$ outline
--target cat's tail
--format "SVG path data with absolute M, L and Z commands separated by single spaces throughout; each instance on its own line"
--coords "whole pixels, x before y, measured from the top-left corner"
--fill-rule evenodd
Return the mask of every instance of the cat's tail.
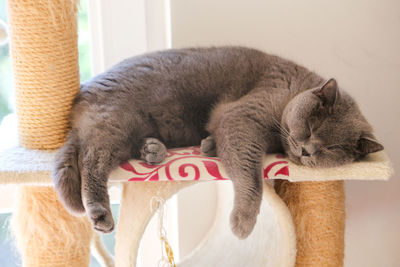
M 56 156 L 54 168 L 51 176 L 55 186 L 56 191 L 61 201 L 67 209 L 67 210 L 76 215 L 82 215 L 85 211 L 82 200 L 81 187 L 81 180 L 78 161 L 79 155 L 79 139 L 77 135 L 74 131 L 71 131 L 64 146 L 59 150 Z

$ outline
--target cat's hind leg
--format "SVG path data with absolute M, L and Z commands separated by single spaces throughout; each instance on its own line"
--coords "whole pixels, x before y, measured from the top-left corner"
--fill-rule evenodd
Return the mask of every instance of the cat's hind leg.
M 126 140 L 118 138 L 110 138 L 109 135 L 105 142 L 96 142 L 95 138 L 91 139 L 82 145 L 82 153 L 81 157 L 82 161 L 81 175 L 82 181 L 82 193 L 83 203 L 88 216 L 94 228 L 98 231 L 106 233 L 111 232 L 114 228 L 114 223 L 111 212 L 108 191 L 108 177 L 111 171 L 124 161 L 128 160 L 131 156 L 131 144 Z
M 88 143 L 83 145 L 82 164 L 81 172 L 83 183 L 82 182 L 83 201 L 85 208 L 94 228 L 101 232 L 107 233 L 112 231 L 114 227 L 114 223 L 111 212 L 107 184 L 109 173 L 121 163 L 137 155 L 132 155 L 132 151 L 136 150 L 140 147 L 138 144 L 142 143 L 140 151 L 142 160 L 143 158 L 149 164 L 153 164 L 160 163 L 166 157 L 166 147 L 162 142 L 155 138 L 144 138 L 143 142 L 135 143 L 123 138 L 111 138 L 109 133 L 107 138 L 107 142 L 95 142 L 95 138 L 88 138 Z M 106 130 L 102 129 L 102 136 Z M 95 133 L 97 130 L 93 130 Z

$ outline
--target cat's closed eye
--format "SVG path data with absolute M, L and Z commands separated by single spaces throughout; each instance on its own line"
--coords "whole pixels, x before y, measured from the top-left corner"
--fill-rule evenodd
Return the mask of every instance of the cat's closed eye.
M 310 135 L 311 135 L 317 131 L 321 126 L 323 121 L 317 117 L 315 116 L 310 116 L 307 121 L 309 132 L 310 130 Z
M 344 145 L 337 144 L 333 145 L 332 145 L 325 147 L 326 150 L 333 153 L 333 152 L 346 151 L 348 150 L 348 146 Z
M 296 140 L 300 142 L 307 142 L 311 137 L 312 133 L 308 127 L 306 127 L 300 131 L 294 131 L 293 134 Z

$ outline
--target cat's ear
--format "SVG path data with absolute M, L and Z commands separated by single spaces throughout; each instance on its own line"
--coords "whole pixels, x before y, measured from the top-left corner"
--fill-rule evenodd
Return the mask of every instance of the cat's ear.
M 332 107 L 336 102 L 339 97 L 339 92 L 336 80 L 332 78 L 326 82 L 322 87 L 314 91 L 313 93 L 320 98 L 324 107 Z
M 357 150 L 364 156 L 370 153 L 372 153 L 380 151 L 384 149 L 383 145 L 382 145 L 371 135 L 362 135 L 359 139 L 357 143 Z

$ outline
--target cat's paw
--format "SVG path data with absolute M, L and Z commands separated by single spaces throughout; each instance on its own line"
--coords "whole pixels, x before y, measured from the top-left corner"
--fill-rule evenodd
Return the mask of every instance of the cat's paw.
M 144 143 L 141 149 L 140 148 L 141 158 L 142 160 L 146 161 L 146 163 L 151 165 L 160 163 L 161 162 L 165 159 L 167 151 L 167 149 L 163 143 L 157 139 L 155 138 L 145 138 Z
M 232 232 L 240 239 L 244 239 L 248 237 L 251 233 L 252 232 L 256 222 L 258 213 L 256 212 L 246 211 L 244 210 L 234 209 L 231 214 L 230 217 L 230 223 Z
M 311 156 L 302 156 L 300 159 L 301 163 L 306 166 L 311 167 L 316 167 L 316 163 L 315 159 Z
M 88 215 L 94 229 L 100 232 L 105 233 L 109 233 L 113 231 L 114 227 L 114 222 L 111 211 L 99 203 L 95 203 L 88 207 L 87 208 Z
M 203 154 L 210 157 L 215 157 L 217 156 L 216 149 L 216 144 L 214 139 L 212 136 L 208 136 L 208 137 L 202 140 L 201 142 L 200 149 L 202 153 Z

